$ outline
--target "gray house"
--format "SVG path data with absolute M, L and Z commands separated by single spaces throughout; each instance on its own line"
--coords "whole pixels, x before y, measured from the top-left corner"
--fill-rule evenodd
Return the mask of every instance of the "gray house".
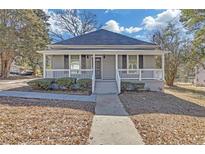
M 111 80 L 116 86 L 117 92 L 120 93 L 121 81 L 140 82 L 145 83 L 145 87 L 155 91 L 163 90 L 164 70 L 164 55 L 166 52 L 161 50 L 157 45 L 147 42 L 132 38 L 127 36 L 112 32 L 102 29 L 72 38 L 59 42 L 49 45 L 47 50 L 41 51 L 37 51 L 43 54 L 44 66 L 44 78 L 76 77 L 77 78 L 88 78 L 92 79 L 92 90 L 94 93 L 98 82 L 105 83 Z
M 194 84 L 197 85 L 201 86 L 205 86 L 205 69 L 203 67 L 197 66 L 195 68 L 195 75 Z

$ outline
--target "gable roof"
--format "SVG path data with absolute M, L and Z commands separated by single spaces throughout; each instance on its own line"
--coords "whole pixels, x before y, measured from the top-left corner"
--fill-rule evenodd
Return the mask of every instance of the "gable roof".
M 99 30 L 82 35 L 75 37 L 62 41 L 52 44 L 55 45 L 155 45 L 155 44 L 140 40 L 129 37 L 121 34 L 112 32 L 107 30 L 101 29 Z

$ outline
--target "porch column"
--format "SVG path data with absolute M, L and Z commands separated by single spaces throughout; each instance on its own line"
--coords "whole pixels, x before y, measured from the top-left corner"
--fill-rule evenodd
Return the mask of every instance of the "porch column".
M 46 76 L 46 56 L 47 55 L 43 54 L 43 78 L 47 77 Z
M 162 80 L 164 81 L 165 80 L 165 76 L 164 65 L 165 65 L 164 62 L 165 57 L 164 56 L 164 52 L 162 55 Z
M 69 63 L 69 78 L 71 75 L 71 64 L 70 66 L 71 62 L 71 54 L 69 54 L 68 58 L 69 56 L 69 61 L 68 59 Z
M 118 54 L 116 54 L 115 57 L 115 61 L 116 67 L 115 65 L 116 69 L 116 77 L 117 79 L 118 66 Z
M 93 70 L 95 73 L 95 54 L 93 54 Z

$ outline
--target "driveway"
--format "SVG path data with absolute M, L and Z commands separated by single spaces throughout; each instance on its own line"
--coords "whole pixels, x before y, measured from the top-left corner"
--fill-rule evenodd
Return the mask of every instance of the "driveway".
M 28 86 L 27 82 L 33 80 L 37 78 L 27 78 L 29 79 L 24 79 L 10 80 L 0 80 L 0 91 L 7 90 L 15 90 L 16 88 L 27 87 L 28 87 Z

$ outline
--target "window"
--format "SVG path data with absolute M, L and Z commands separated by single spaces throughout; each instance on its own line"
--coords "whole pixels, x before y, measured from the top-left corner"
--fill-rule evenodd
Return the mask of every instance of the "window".
M 68 55 L 64 55 L 64 69 L 69 69 L 69 56 Z
M 71 64 L 70 62 L 71 68 L 72 70 L 76 70 L 77 71 L 72 71 L 72 73 L 77 74 L 79 73 L 80 67 L 80 56 L 78 55 L 71 55 Z
M 143 55 L 139 55 L 139 68 L 142 69 L 143 69 Z
M 122 55 L 122 69 L 127 69 L 127 55 Z
M 129 55 L 128 58 L 128 69 L 137 69 L 138 68 L 137 65 L 137 55 Z

